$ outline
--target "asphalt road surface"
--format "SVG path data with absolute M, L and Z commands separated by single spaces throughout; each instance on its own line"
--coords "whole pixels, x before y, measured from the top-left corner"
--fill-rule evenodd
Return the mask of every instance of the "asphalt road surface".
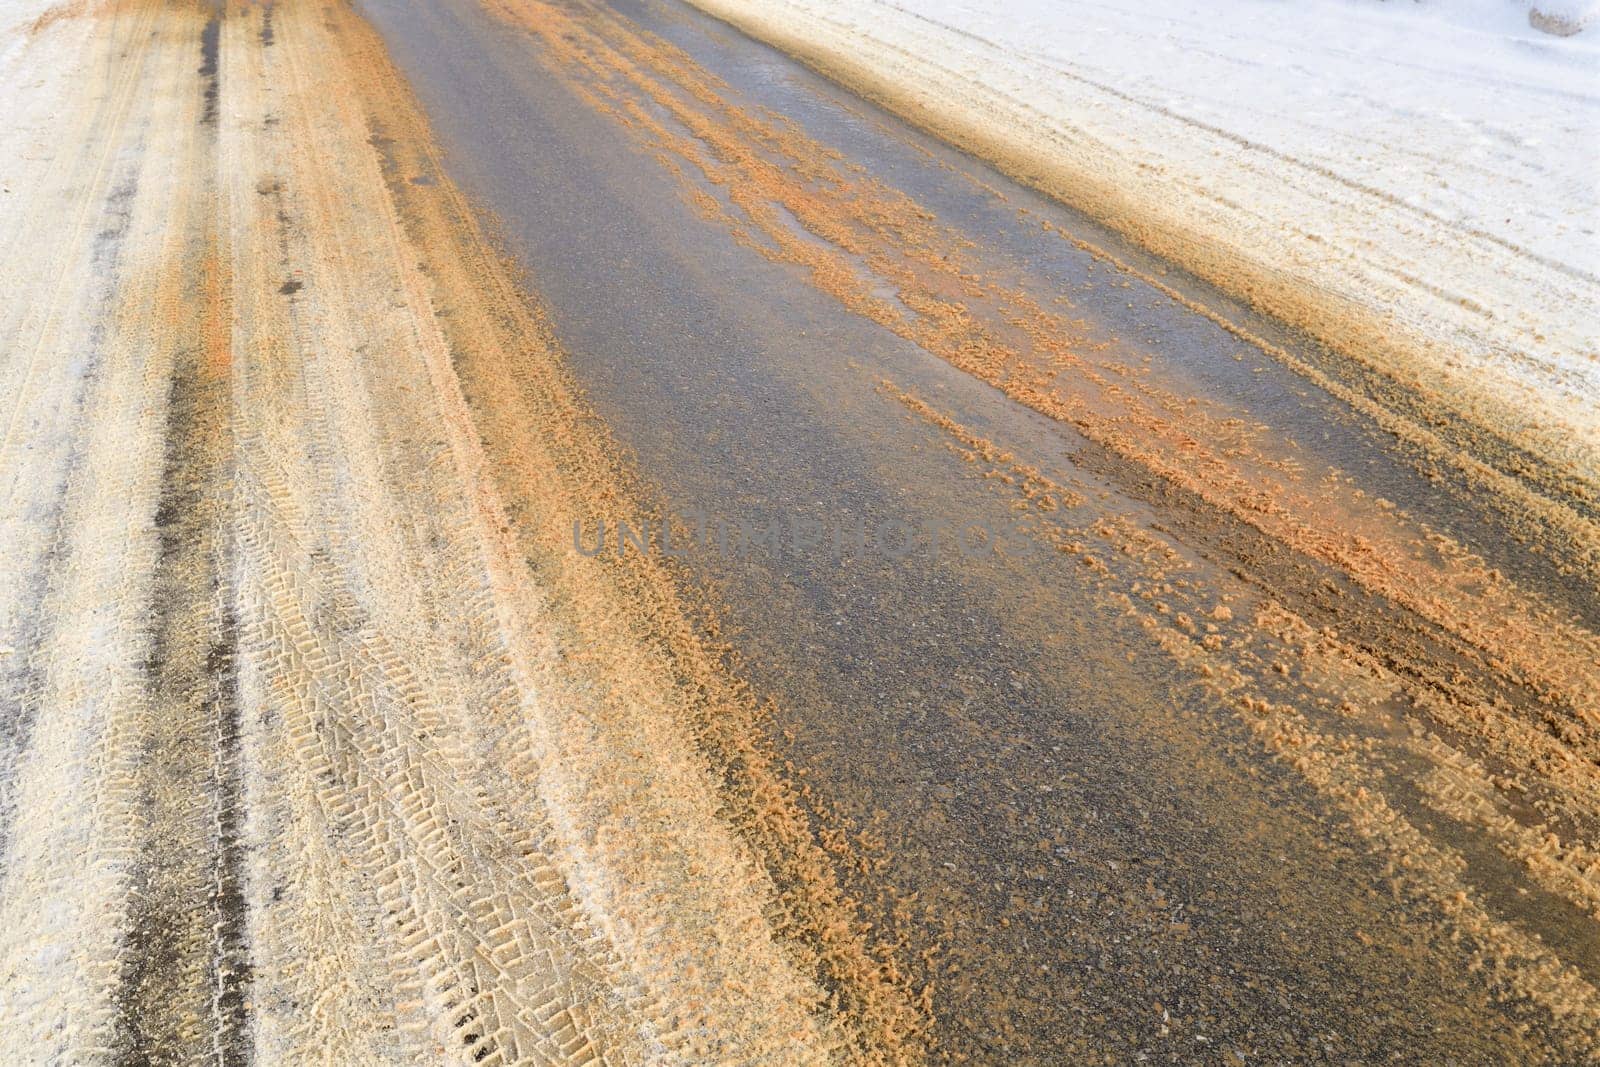
M 1222 595 L 1278 602 L 1379 656 L 1448 660 L 1456 652 L 1401 603 L 1351 587 L 1339 568 L 1274 540 L 905 338 L 831 291 L 804 245 L 829 245 L 777 206 L 774 227 L 800 232 L 801 251 L 774 257 L 740 214 L 738 149 L 802 173 L 764 202 L 830 195 L 802 187 L 819 152 L 850 186 L 838 198 L 901 197 L 941 239 L 969 254 L 978 282 L 1023 292 L 1045 309 L 1064 297 L 1080 335 L 1115 339 L 1108 361 L 1149 372 L 1175 394 L 1261 426 L 1261 436 L 1329 468 L 1594 621 L 1593 586 L 1556 572 L 1559 557 L 1529 555 L 1489 492 L 1447 491 L 1396 437 L 1219 324 L 1071 242 L 1091 242 L 1329 374 L 1353 374 L 1050 203 L 683 4 L 555 5 L 584 40 L 565 43 L 544 5 L 505 5 L 499 16 L 450 3 L 392 4 L 364 4 L 430 113 L 452 174 L 504 228 L 596 408 L 684 527 L 688 572 L 714 590 L 752 681 L 776 699 L 791 755 L 814 790 L 882 841 L 882 879 L 919 897 L 912 943 L 936 945 L 937 1047 L 952 1058 L 994 1062 L 1209 1058 L 1445 1061 L 1519 1057 L 1521 1009 L 1490 997 L 1437 908 L 1394 892 L 1390 857 L 1351 827 L 1351 817 L 1272 757 L 1239 720 L 1235 696 L 1195 683 L 1071 552 L 966 552 L 935 536 L 945 525 L 1026 537 L 1004 467 L 924 415 L 930 409 L 1088 501 L 1040 521 L 1070 527 L 1113 516 L 1161 533 L 1182 551 L 1193 600 Z M 1520 872 L 1398 782 L 1392 799 L 1432 839 L 1472 857 L 1470 883 L 1591 977 L 1598 959 L 1589 916 L 1567 902 L 1519 900 Z M 1344 731 L 1396 745 L 1435 727 L 1410 710 Z M 723 547 L 716 524 L 785 531 L 780 552 Z M 649 74 L 598 100 L 604 57 L 614 47 Z M 865 237 L 826 247 L 872 279 Z M 851 552 L 858 521 L 885 538 L 883 549 Z M 1113 588 L 1134 589 L 1141 567 L 1112 560 Z M 1316 692 L 1286 679 L 1282 698 L 1314 707 Z M 700 135 L 675 108 L 730 128 Z M 633 51 L 641 40 L 670 58 L 657 68 Z M 715 85 L 716 108 L 694 99 L 688 85 Z M 638 518 L 595 513 L 582 538 L 592 548 L 598 521 Z M 796 527 L 818 530 L 819 545 L 797 544 Z M 1399 675 L 1439 669 L 1396 662 Z

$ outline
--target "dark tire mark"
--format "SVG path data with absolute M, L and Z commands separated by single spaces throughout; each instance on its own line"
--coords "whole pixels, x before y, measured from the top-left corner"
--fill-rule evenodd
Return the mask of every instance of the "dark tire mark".
M 198 71 L 203 81 L 204 105 L 200 122 L 204 125 L 214 127 L 217 122 L 221 82 L 219 46 L 220 38 L 220 17 L 214 15 L 207 23 L 201 34 L 201 53 L 202 61 Z
M 200 1057 L 223 1064 L 248 1063 L 245 999 L 251 973 L 247 952 L 240 832 L 239 737 L 240 710 L 236 676 L 237 637 L 231 602 L 229 527 L 226 520 L 231 471 L 231 363 L 227 346 L 229 309 L 214 253 L 200 257 L 195 283 L 205 299 L 171 373 L 162 489 L 155 518 L 159 541 L 151 653 L 146 666 L 152 710 L 142 744 L 137 803 L 145 838 L 130 890 L 129 924 L 117 1001 L 116 1047 L 118 1062 L 128 1064 L 189 1062 Z
M 50 631 L 47 604 L 55 573 L 61 565 L 67 490 L 83 468 L 84 435 L 77 435 L 68 448 L 57 491 L 49 495 L 48 507 L 24 520 L 46 531 L 44 543 L 47 547 L 32 574 L 11 574 L 7 580 L 29 583 L 31 604 L 18 626 L 17 661 L 0 679 L 0 779 L 6 791 L 0 791 L 0 870 L 4 869 L 9 846 L 13 813 L 7 793 L 16 783 L 15 765 L 29 746 L 38 709 L 37 696 L 44 682 L 45 664 L 42 652 Z M 66 409 L 57 413 L 59 426 L 80 427 L 102 365 L 112 301 L 119 285 L 121 249 L 131 221 L 131 205 L 138 191 L 138 175 L 134 172 L 113 186 L 106 200 L 104 223 L 96 233 L 90 258 L 98 292 L 90 341 L 79 363 L 77 386 Z

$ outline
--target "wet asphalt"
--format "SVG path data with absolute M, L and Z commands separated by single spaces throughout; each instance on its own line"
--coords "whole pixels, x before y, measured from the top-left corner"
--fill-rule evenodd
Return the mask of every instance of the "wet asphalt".
M 1098 600 L 1091 577 L 1071 556 L 1027 550 L 967 552 L 918 534 L 907 552 L 833 544 L 833 530 L 903 534 L 948 525 L 1015 531 L 1014 502 L 947 447 L 947 438 L 879 387 L 886 378 L 1047 472 L 1073 470 L 1136 512 L 1148 505 L 1095 461 L 1088 442 L 830 300 L 793 268 L 768 261 L 692 210 L 677 183 L 615 123 L 586 105 L 536 60 L 537 44 L 461 0 L 362 0 L 427 110 L 453 179 L 485 208 L 546 306 L 580 384 L 667 511 L 755 528 L 820 529 L 821 544 L 723 552 L 709 539 L 690 547 L 684 569 L 714 596 L 754 686 L 775 699 L 780 744 L 831 808 L 881 837 L 886 866 L 872 881 L 919 895 L 908 958 L 936 944 L 937 1057 L 990 1063 L 1163 1062 L 1484 1062 L 1512 1058 L 1514 1014 L 1493 1004 L 1416 909 L 1398 903 L 1369 849 L 1298 782 L 1260 754 L 1232 713 L 1176 671 L 1136 624 Z M 1276 365 L 1233 360 L 1240 342 L 1153 291 L 1093 293 L 1089 257 L 1038 231 L 1040 217 L 1139 260 L 1110 235 L 856 99 L 781 55 L 669 0 L 644 0 L 614 7 L 685 50 L 747 102 L 773 108 L 935 212 L 1041 294 L 1068 287 L 1120 336 L 1150 342 L 1198 391 L 1228 396 L 1446 530 L 1459 530 L 1509 571 L 1544 580 L 1543 563 L 1505 548 L 1479 506 L 1434 489 L 1383 439 Z M 1294 343 L 1270 323 L 1251 322 L 1262 333 Z

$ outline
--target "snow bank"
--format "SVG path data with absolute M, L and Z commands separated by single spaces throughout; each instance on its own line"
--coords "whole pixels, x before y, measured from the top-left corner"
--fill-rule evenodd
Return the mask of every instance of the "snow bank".
M 1600 187 L 1600 30 L 1559 39 L 1531 27 L 1529 0 L 1295 0 L 1103 0 L 1091 4 L 1022 0 L 1003 6 L 980 0 L 692 0 L 704 9 L 783 48 L 1240 295 L 1600 484 Z M 1593 10 L 1592 2 L 1537 0 L 1542 10 Z
M 1594 24 L 1600 14 L 1600 0 L 1535 0 L 1529 14 L 1529 24 L 1539 30 L 1559 36 L 1573 36 Z

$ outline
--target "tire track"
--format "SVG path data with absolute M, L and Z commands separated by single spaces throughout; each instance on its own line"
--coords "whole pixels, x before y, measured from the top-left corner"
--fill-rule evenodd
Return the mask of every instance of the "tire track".
M 250 971 L 245 945 L 238 827 L 239 715 L 227 510 L 232 479 L 230 293 L 217 235 L 201 216 L 215 195 L 217 101 L 220 95 L 219 16 L 213 13 L 198 30 L 199 135 L 192 137 L 199 175 L 187 202 L 177 203 L 173 225 L 191 234 L 174 269 L 195 298 L 173 309 L 174 356 L 168 388 L 163 467 L 155 520 L 158 548 L 152 607 L 152 647 L 145 667 L 154 711 L 140 744 L 137 811 L 146 833 L 138 862 L 129 875 L 127 930 L 118 991 L 115 1045 L 120 1063 L 247 1063 L 244 1006 Z
M 73 904 L 72 917 L 0 938 L 4 988 L 39 990 L 0 1054 L 45 1042 L 46 1058 L 75 1062 L 804 1062 L 904 1060 L 903 1013 L 858 1020 L 840 992 L 868 982 L 882 1004 L 899 989 L 867 965 L 823 989 L 814 976 L 817 953 L 866 952 L 848 901 L 821 897 L 810 928 L 776 926 L 771 862 L 719 795 L 719 775 L 676 714 L 699 684 L 659 664 L 650 633 L 612 635 L 596 668 L 564 646 L 574 610 L 612 619 L 625 604 L 554 605 L 514 546 L 454 366 L 458 346 L 485 340 L 445 335 L 443 303 L 467 309 L 478 286 L 515 290 L 471 226 L 418 240 L 386 175 L 385 136 L 426 143 L 427 132 L 369 30 L 344 6 L 292 5 L 133 5 L 157 32 L 126 42 L 127 60 L 148 66 L 148 139 L 121 147 L 145 179 L 130 195 L 129 274 L 115 278 L 106 318 L 109 375 L 85 409 L 84 485 L 64 495 L 65 583 L 45 598 L 40 617 L 73 629 L 40 683 L 43 733 L 28 750 L 18 792 L 27 844 L 0 897 L 10 915 L 37 897 Z M 121 678 L 112 713 L 82 718 L 76 703 L 89 638 Z M 537 328 L 516 316 L 498 321 L 498 341 L 556 358 Z M 60 826 L 46 825 L 44 799 L 90 784 Z M 552 474 L 566 493 L 611 493 L 588 472 Z M 138 470 L 117 510 L 99 509 L 106 479 Z M 90 585 L 84 562 L 120 568 L 121 582 Z M 67 862 L 88 862 L 98 877 L 65 886 Z M 90 26 L 121 17 L 92 7 L 77 14 Z M 105 525 L 126 524 L 123 549 L 107 543 Z M 70 962 L 27 977 L 54 950 Z M 461 278 L 465 258 L 488 274 Z
M 144 617 L 159 549 L 150 527 L 157 506 L 163 413 L 174 349 L 167 344 L 166 312 L 178 304 L 179 277 L 158 268 L 181 255 L 187 236 L 181 209 L 192 148 L 185 126 L 170 119 L 183 114 L 193 38 L 181 9 L 164 22 L 145 10 L 109 13 L 97 48 L 84 50 L 79 61 L 107 60 L 106 87 L 113 102 L 125 85 L 129 104 L 121 122 L 98 128 L 84 161 L 114 161 L 117 170 L 138 176 L 124 203 L 129 218 L 117 249 L 119 279 L 108 301 L 84 300 L 93 258 L 73 269 L 70 256 L 45 284 L 78 296 L 46 305 L 32 359 L 17 371 L 26 381 L 38 366 L 69 375 L 82 366 L 73 350 L 74 330 L 102 329 L 98 369 L 75 425 L 59 423 L 62 411 L 46 406 L 31 413 L 24 429 L 76 440 L 81 459 L 63 488 L 55 570 L 44 596 L 45 629 L 24 653 L 38 668 L 32 727 L 12 778 L 15 816 L 0 895 L 0 989 L 5 989 L 8 1026 L 0 1034 L 0 1057 L 10 1062 L 101 1062 L 113 1055 L 116 988 L 131 859 L 139 851 L 141 831 L 133 795 L 139 742 L 150 710 L 143 672 L 149 645 Z M 96 179 L 84 185 L 27 190 L 46 212 L 51 197 L 97 199 Z M 79 110 L 60 100 L 64 115 L 100 112 L 106 94 L 90 93 Z M 29 549 L 31 531 L 12 529 L 5 553 Z M 51 480 L 13 482 L 31 496 L 54 488 Z M 55 87 L 97 83 L 67 77 Z M 16 474 L 15 453 L 7 454 L 7 472 Z
M 187 282 L 202 295 L 198 328 L 175 359 L 169 388 L 162 489 L 155 520 L 159 538 L 152 648 L 146 668 L 155 713 L 140 748 L 139 813 L 148 835 L 131 879 L 127 940 L 117 1001 L 119 1058 L 124 1063 L 245 1062 L 242 1005 L 251 967 L 244 955 L 238 836 L 238 701 L 227 514 L 232 476 L 229 311 L 219 257 L 213 252 L 202 256 Z
M 108 342 L 109 320 L 124 273 L 122 254 L 139 188 L 139 169 L 118 156 L 142 136 L 143 120 L 130 117 L 146 66 L 139 60 L 119 66 L 108 90 L 84 120 L 67 128 L 92 149 L 83 153 L 55 152 L 37 177 L 37 194 L 14 212 L 15 223 L 0 264 L 33 258 L 41 246 L 55 250 L 0 313 L 0 379 L 14 399 L 0 451 L 0 479 L 7 503 L 0 511 L 0 552 L 11 578 L 0 591 L 0 851 L 0 872 L 4 869 L 13 813 L 14 768 L 30 741 L 46 666 L 31 652 L 44 646 L 50 628 L 44 606 L 50 586 L 59 579 L 63 555 L 63 518 L 68 487 L 81 476 L 85 440 L 75 429 L 89 409 Z M 99 41 L 52 41 L 48 61 L 70 66 L 60 55 L 77 48 L 79 62 L 96 63 L 147 28 L 143 21 L 111 23 Z M 81 189 L 72 227 L 64 234 L 50 223 L 49 202 L 73 188 Z M 40 352 L 68 351 L 71 357 L 54 362 L 39 375 Z M 25 55 L 36 55 L 48 45 L 30 41 L 22 47 Z M 28 148 L 12 143 L 19 156 Z M 48 293 L 31 296 L 43 284 Z
M 54 492 L 12 522 L 31 526 L 40 549 L 30 568 L 20 560 L 13 574 L 13 587 L 25 597 L 11 634 L 15 649 L 39 649 L 48 634 L 47 591 L 60 575 L 67 487 L 81 476 L 85 444 L 80 436 L 61 441 L 61 465 L 58 472 L 40 471 L 40 477 L 55 477 Z M 99 311 L 89 333 L 82 360 L 75 366 L 63 407 L 74 423 L 85 416 L 96 385 L 106 343 L 105 317 L 113 302 L 118 280 L 118 247 L 125 236 L 130 216 L 124 205 L 138 192 L 136 175 L 111 190 L 105 204 L 106 226 L 96 236 L 90 259 L 101 288 Z M 10 836 L 12 771 L 20 754 L 28 748 L 37 709 L 35 698 L 43 681 L 43 665 L 33 658 L 13 657 L 3 681 L 4 704 L 0 706 L 0 872 L 4 869 Z

